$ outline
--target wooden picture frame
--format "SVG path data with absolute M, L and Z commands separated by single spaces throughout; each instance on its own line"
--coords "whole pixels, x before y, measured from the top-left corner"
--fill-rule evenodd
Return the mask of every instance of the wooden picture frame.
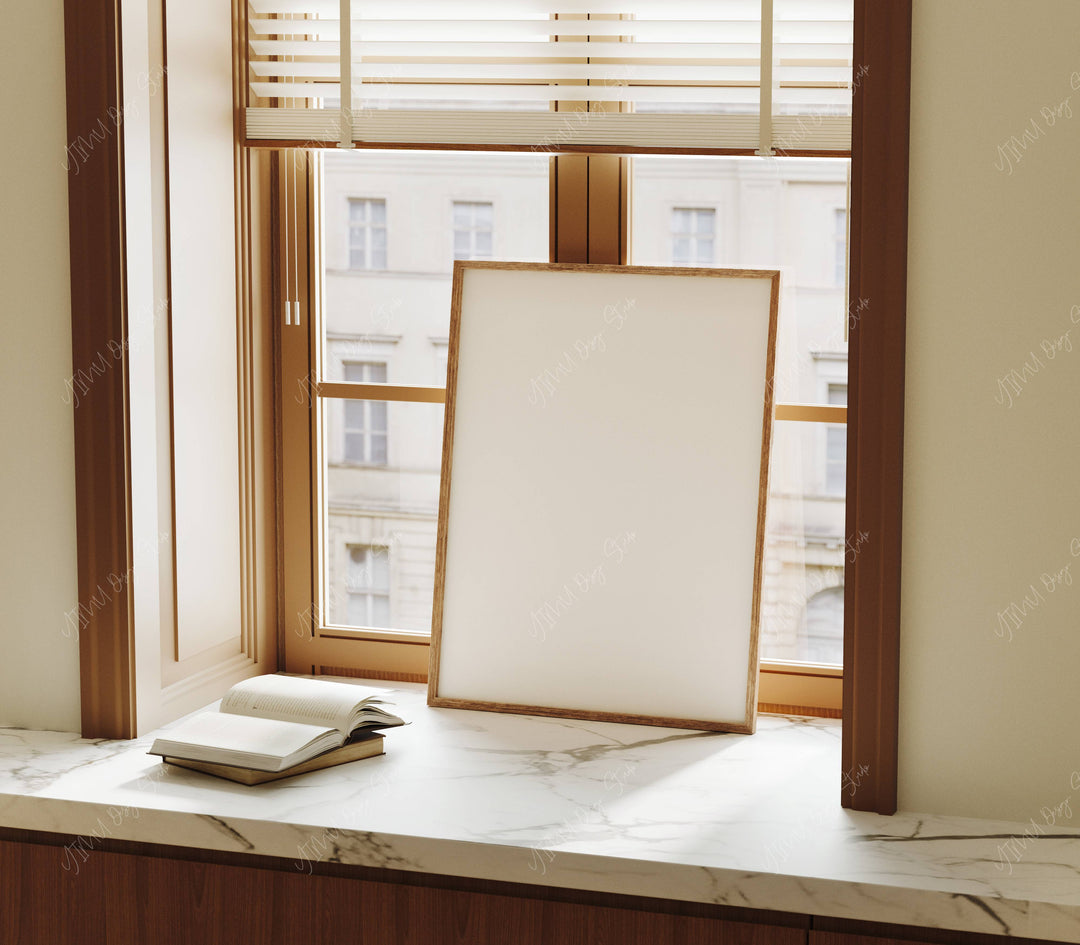
M 454 271 L 428 699 L 435 706 L 749 733 L 755 728 L 761 579 L 772 416 L 779 271 L 456 261 Z M 661 593 L 641 594 L 645 577 L 655 577 Z M 623 531 L 612 526 L 624 514 L 630 523 Z

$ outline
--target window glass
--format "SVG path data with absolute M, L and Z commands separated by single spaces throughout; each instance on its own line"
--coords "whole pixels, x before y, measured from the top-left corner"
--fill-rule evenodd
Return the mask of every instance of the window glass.
M 493 208 L 492 203 L 455 201 L 453 210 L 454 232 L 454 259 L 491 259 L 493 240 L 492 226 Z
M 844 286 L 846 282 L 848 253 L 847 240 L 847 212 L 845 208 L 837 208 L 834 212 L 834 240 L 835 250 L 834 273 L 834 283 L 839 286 Z
M 384 627 L 389 625 L 390 613 L 389 550 L 380 546 L 349 546 L 348 555 L 346 587 L 347 591 L 347 622 L 352 625 L 366 627 Z
M 670 264 L 678 266 L 710 266 L 714 263 L 715 210 L 711 208 L 675 208 L 672 212 L 672 246 Z
M 499 258 L 540 262 L 548 260 L 549 154 L 384 152 L 328 152 L 321 156 L 323 199 L 321 377 L 330 381 L 444 387 L 446 380 L 453 259 L 493 259 L 495 221 L 500 221 Z M 335 626 L 430 631 L 444 406 L 439 404 L 323 397 L 319 415 L 322 476 L 320 519 L 323 611 Z
M 386 201 L 379 199 L 349 199 L 349 266 L 353 269 L 365 269 L 382 270 L 387 267 Z
M 826 432 L 826 463 L 825 492 L 830 495 L 844 495 L 846 487 L 846 455 L 847 435 L 846 426 L 828 425 Z M 847 384 L 828 384 L 828 404 L 833 405 L 847 405 Z
M 325 603 L 322 610 L 335 625 L 429 632 L 433 596 L 443 417 L 443 404 L 322 399 L 323 485 L 320 518 Z M 383 429 L 381 434 L 367 433 L 365 459 L 353 462 L 334 453 L 335 425 L 353 411 L 365 411 L 364 422 Z
M 712 266 L 737 269 L 779 269 L 782 273 L 773 397 L 779 403 L 820 403 L 826 393 L 831 404 L 845 402 L 847 375 L 846 307 L 843 278 L 837 280 L 838 263 L 847 259 L 846 210 L 848 160 L 831 158 L 664 157 L 635 157 L 632 162 L 631 262 L 643 265 Z M 761 658 L 768 660 L 841 662 L 842 656 L 842 587 L 849 544 L 844 536 L 846 426 L 816 422 L 774 422 L 762 587 Z M 817 595 L 834 589 L 835 594 L 808 608 Z

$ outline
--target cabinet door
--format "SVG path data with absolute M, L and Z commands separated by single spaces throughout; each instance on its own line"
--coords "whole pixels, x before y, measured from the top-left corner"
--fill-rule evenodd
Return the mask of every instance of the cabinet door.
M 24 945 L 190 945 L 292 945 L 317 942 L 321 945 L 807 945 L 807 919 L 793 916 L 791 927 L 662 912 L 424 886 L 420 874 L 403 883 L 308 874 L 298 860 L 296 871 L 211 863 L 109 852 L 91 837 L 68 847 L 0 841 L 0 943 Z M 821 941 L 820 945 L 843 945 L 847 943 Z

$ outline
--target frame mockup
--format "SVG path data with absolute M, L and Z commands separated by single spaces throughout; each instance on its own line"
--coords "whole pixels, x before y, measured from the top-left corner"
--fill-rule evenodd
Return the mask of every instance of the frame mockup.
M 430 705 L 751 733 L 755 726 L 761 574 L 771 426 L 779 272 L 765 271 L 459 261 L 455 262 L 428 701 Z

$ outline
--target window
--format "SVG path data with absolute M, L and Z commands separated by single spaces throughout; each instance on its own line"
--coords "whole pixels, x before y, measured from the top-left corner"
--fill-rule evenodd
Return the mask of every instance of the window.
M 494 206 L 511 203 L 520 210 L 500 231 L 500 254 L 511 259 L 546 262 L 549 252 L 547 221 L 551 158 L 547 155 L 356 151 L 321 154 L 314 172 L 324 215 L 345 203 L 358 178 L 385 196 L 386 203 L 396 208 L 395 270 L 378 279 L 359 279 L 333 266 L 335 231 L 326 234 L 318 280 L 323 301 L 314 322 L 322 347 L 322 375 L 338 389 L 319 392 L 314 435 L 321 475 L 315 477 L 318 555 L 296 566 L 321 575 L 312 614 L 330 614 L 325 633 L 328 652 L 345 640 L 362 650 L 374 648 L 374 669 L 390 669 L 372 638 L 377 634 L 383 649 L 427 639 L 432 621 L 442 446 L 443 390 L 446 384 L 452 266 L 447 227 L 432 227 L 431 207 L 444 207 L 461 248 L 490 256 Z M 362 565 L 348 548 L 388 548 L 390 608 L 374 614 L 351 602 L 352 577 Z M 427 646 L 401 645 L 401 670 L 412 675 L 424 672 Z M 461 192 L 491 194 L 492 201 L 454 200 Z M 349 390 L 351 384 L 389 384 L 378 392 Z M 323 665 L 339 666 L 338 658 L 327 655 Z
M 387 461 L 387 405 L 385 401 L 360 400 L 345 400 L 344 405 L 344 457 L 347 462 L 386 465 Z M 360 362 L 344 364 L 344 373 L 346 382 L 377 383 L 386 383 L 386 363 Z
M 834 235 L 831 209 L 847 198 L 848 162 L 841 158 L 798 158 L 644 156 L 633 158 L 632 262 L 647 265 L 667 264 L 669 229 L 681 230 L 686 264 L 705 265 L 689 259 L 698 235 L 729 226 L 733 235 L 722 247 L 711 241 L 712 257 L 707 264 L 732 269 L 777 268 L 783 271 L 775 375 L 776 403 L 809 406 L 798 418 L 774 421 L 761 595 L 760 654 L 765 663 L 806 661 L 810 646 L 803 614 L 808 601 L 824 588 L 843 585 L 845 562 L 845 510 L 843 472 L 846 426 L 822 421 L 809 405 L 821 404 L 832 381 L 842 388 L 846 377 L 846 343 L 842 327 L 845 302 L 843 286 L 822 286 L 822 258 L 829 259 Z M 825 490 L 826 468 L 822 453 L 828 448 L 840 451 L 840 482 Z M 840 664 L 843 651 L 832 649 L 828 663 Z M 842 613 L 829 631 L 842 635 Z M 739 214 L 728 219 L 726 206 L 738 206 Z
M 672 264 L 678 266 L 710 266 L 714 264 L 715 228 L 715 210 L 711 208 L 675 208 L 672 212 L 672 247 L 671 254 Z
M 843 656 L 843 587 L 832 587 L 816 593 L 807 603 L 802 620 L 802 636 L 806 643 L 804 658 L 807 662 L 825 664 L 841 664 Z
M 454 201 L 453 206 L 453 246 L 455 259 L 491 259 L 493 250 L 493 207 L 492 203 Z
M 856 11 L 854 56 L 862 72 L 881 73 L 878 81 L 864 85 L 857 98 L 863 133 L 854 144 L 861 170 L 854 180 L 858 214 L 851 222 L 863 265 L 851 272 L 852 294 L 874 300 L 875 318 L 862 320 L 857 335 L 862 362 L 858 437 L 861 454 L 871 458 L 860 465 L 858 519 L 876 534 L 900 534 L 899 503 L 902 448 L 903 384 L 903 336 L 905 316 L 903 293 L 890 293 L 889 286 L 904 285 L 908 169 L 906 148 L 893 150 L 864 148 L 866 140 L 903 140 L 907 139 L 910 50 L 910 1 L 893 4 L 860 4 Z M 896 732 L 882 731 L 878 719 L 896 709 L 896 664 L 899 588 L 899 556 L 890 549 L 871 568 L 855 569 L 860 588 L 885 590 L 886 594 L 867 593 L 856 614 L 861 669 L 852 686 L 859 707 L 845 724 L 845 752 L 873 743 L 874 771 L 896 768 Z M 835 63 L 852 62 L 850 3 L 838 18 L 826 17 L 834 26 L 822 48 L 847 45 L 847 55 L 813 62 L 814 73 L 804 82 L 805 65 L 784 66 L 783 41 L 777 41 L 773 76 L 763 76 L 762 87 L 789 76 L 774 98 L 773 146 L 782 153 L 847 147 L 844 127 L 850 113 L 851 73 Z M 72 238 L 73 284 L 78 281 L 87 289 L 76 294 L 91 307 L 74 322 L 76 362 L 87 362 L 122 333 L 123 306 L 109 303 L 125 248 L 118 240 L 115 220 L 123 208 L 124 182 L 108 178 L 116 186 L 102 187 L 97 176 L 71 175 L 72 204 L 91 208 L 81 216 L 98 224 Z M 277 98 L 294 102 L 322 98 L 297 88 L 313 78 L 298 66 L 303 58 L 268 52 L 269 69 L 246 70 L 258 78 L 239 93 L 235 108 L 247 110 L 247 137 L 277 148 L 294 148 L 299 140 L 316 148 L 331 145 L 342 137 L 335 114 L 313 115 L 310 110 L 275 108 Z M 83 733 L 89 736 L 132 737 L 136 734 L 130 704 L 135 681 L 129 672 L 101 678 L 86 669 L 92 665 L 122 665 L 114 654 L 126 652 L 130 624 L 123 618 L 130 603 L 130 588 L 116 607 L 97 617 L 83 641 L 95 658 L 83 660 Z M 87 128 L 119 100 L 112 65 L 124 61 L 124 75 L 141 74 L 146 62 L 130 63 L 116 41 L 118 33 L 108 11 L 68 5 L 68 31 L 112 37 L 84 55 L 83 68 L 68 71 L 69 101 L 82 102 L 68 123 Z M 82 489 L 78 507 L 86 516 L 122 523 L 130 502 L 130 486 L 105 420 L 84 411 L 75 411 L 76 424 L 85 434 L 76 438 L 77 478 L 97 482 L 92 470 L 106 469 L 118 487 L 107 496 Z M 90 587 L 106 567 L 121 569 L 129 565 L 133 534 L 122 527 L 92 529 L 83 537 L 91 550 L 80 558 L 80 578 Z M 533 147 L 553 151 L 575 131 L 564 117 L 530 94 L 529 115 L 491 113 L 513 131 L 526 126 Z M 632 109 L 592 123 L 580 144 L 596 144 L 601 137 L 628 145 L 643 144 L 644 108 Z M 739 98 L 739 88 L 724 92 L 718 121 L 697 95 L 688 112 L 702 112 L 701 120 L 722 127 L 724 140 L 751 125 L 745 114 L 753 111 L 753 100 Z M 853 806 L 890 814 L 895 808 L 895 778 L 874 775 Z M 472 144 L 481 136 L 480 125 L 492 117 L 476 109 L 476 121 L 462 133 L 460 123 L 446 123 L 454 138 L 431 138 L 437 148 L 453 141 Z M 686 130 L 651 143 L 661 147 L 697 147 L 702 140 L 701 128 L 687 121 L 671 123 Z M 100 381 L 121 404 L 128 395 L 126 375 L 114 371 Z M 289 474 L 312 464 L 295 449 L 297 439 L 286 436 L 285 461 Z M 409 142 L 409 121 L 390 112 L 392 140 Z M 285 424 L 303 440 L 307 419 L 299 403 Z M 757 145 L 756 131 L 730 143 L 740 153 L 751 154 Z M 658 98 L 658 85 L 641 81 L 642 97 Z M 830 76 L 833 69 L 847 78 L 840 81 L 812 81 L 812 75 Z M 307 359 L 301 359 L 299 369 L 289 381 L 302 380 L 310 369 Z M 320 61 L 312 71 L 315 83 L 324 83 L 327 72 Z M 105 168 L 120 167 L 114 140 Z M 282 231 L 275 248 L 292 260 Z M 411 93 L 413 76 L 403 71 L 402 89 Z M 502 94 L 488 107 L 509 112 Z M 827 25 L 806 19 L 816 37 Z M 460 101 L 460 87 L 451 82 L 444 87 Z M 744 82 L 748 96 L 757 93 L 753 82 Z M 295 336 L 303 331 L 295 323 L 285 333 Z M 592 92 L 572 90 L 577 101 Z M 486 87 L 473 83 L 471 88 L 487 96 Z M 865 237 L 872 216 L 874 239 Z M 790 43 L 801 40 L 792 25 Z M 615 101 L 615 89 L 605 89 L 609 100 Z M 271 267 L 275 273 L 284 270 L 279 261 Z M 287 552 L 297 543 L 283 540 Z M 287 82 L 274 81 L 279 75 L 292 78 Z M 255 228 L 253 234 L 266 233 L 267 227 Z M 686 86 L 698 93 L 699 87 L 691 82 Z M 262 22 L 274 24 L 273 13 Z M 777 1 L 778 12 L 789 5 Z M 813 116 L 806 123 L 798 116 Z
M 834 213 L 834 285 L 844 287 L 846 283 L 848 252 L 847 213 L 846 208 L 835 208 Z
M 359 627 L 390 627 L 390 574 L 389 551 L 386 547 L 351 545 L 348 549 L 347 577 L 346 582 L 347 604 L 346 618 L 348 625 Z
M 846 488 L 846 460 L 847 432 L 845 426 L 829 425 L 826 430 L 825 492 L 830 495 L 843 495 Z M 833 405 L 847 405 L 847 384 L 828 384 L 828 404 Z
M 326 153 L 317 190 L 329 207 L 360 175 L 404 211 L 393 280 L 358 281 L 323 264 L 321 337 L 350 340 L 356 352 L 394 345 L 395 382 L 416 387 L 389 387 L 384 400 L 340 390 L 323 398 L 327 423 L 340 411 L 345 446 L 342 466 L 327 462 L 326 429 L 317 435 L 323 451 L 320 509 L 325 594 L 351 580 L 362 563 L 339 549 L 380 546 L 394 536 L 396 571 L 391 577 L 392 611 L 377 625 L 369 604 L 329 602 L 337 624 L 327 635 L 378 630 L 385 643 L 427 633 L 433 600 L 441 451 L 441 395 L 446 367 L 432 353 L 448 335 L 450 274 L 444 239 L 430 224 L 428 207 L 450 204 L 456 257 L 491 256 L 494 203 L 523 209 L 508 219 L 500 255 L 543 262 L 549 258 L 550 156 L 531 154 L 408 153 L 368 151 Z M 614 210 L 626 215 L 634 264 L 716 266 L 786 270 L 781 333 L 798 344 L 779 355 L 777 401 L 820 403 L 819 379 L 812 361 L 820 349 L 830 351 L 829 376 L 842 389 L 846 343 L 836 329 L 845 305 L 841 286 L 823 292 L 812 264 L 834 233 L 805 229 L 806 220 L 832 223 L 831 215 L 811 212 L 825 188 L 832 207 L 846 195 L 847 161 L 842 158 L 801 158 L 773 162 L 753 157 L 639 156 L 627 161 L 632 178 L 633 204 L 615 202 Z M 792 458 L 790 481 L 774 473 L 765 560 L 774 570 L 763 581 L 762 659 L 804 661 L 812 648 L 803 611 L 815 592 L 844 583 L 843 424 L 776 423 L 774 438 Z M 370 357 L 341 363 L 344 384 L 387 383 L 386 363 Z M 820 438 L 826 427 L 831 450 L 840 449 L 840 479 L 822 496 Z M 718 215 L 734 193 L 742 214 L 730 222 L 738 236 L 721 252 L 717 244 Z M 498 199 L 486 202 L 453 200 L 456 191 L 481 185 Z M 387 442 L 390 423 L 394 424 L 395 458 L 389 469 Z M 842 623 L 834 623 L 827 632 L 840 634 Z M 679 193 L 699 197 L 681 204 Z M 791 697 L 776 702 L 804 704 Z
M 386 270 L 387 263 L 386 201 L 382 199 L 363 199 L 349 199 L 349 269 Z
M 316 159 L 319 178 L 297 192 L 318 194 L 326 220 L 360 182 L 396 211 L 394 273 L 376 280 L 352 280 L 320 260 L 316 232 L 311 282 L 319 288 L 310 323 L 324 322 L 314 345 L 326 347 L 328 325 L 338 337 L 394 345 L 394 383 L 373 402 L 372 393 L 347 390 L 361 379 L 319 385 L 310 440 L 318 453 L 303 507 L 316 510 L 314 557 L 295 562 L 296 581 L 298 606 L 340 585 L 344 546 L 377 545 L 393 533 L 403 542 L 395 555 L 393 626 L 376 636 L 350 617 L 347 627 L 313 628 L 309 662 L 343 666 L 343 639 L 359 654 L 356 665 L 393 672 L 381 653 L 411 653 L 407 673 L 424 673 L 426 654 L 421 646 L 433 588 L 444 370 L 430 353 L 448 333 L 451 259 L 493 258 L 494 204 L 500 205 L 500 259 L 788 269 L 781 307 L 789 372 L 779 379 L 778 401 L 820 405 L 820 390 L 799 371 L 821 332 L 835 329 L 844 310 L 843 287 L 827 287 L 834 221 L 829 212 L 846 200 L 846 157 L 756 158 L 760 134 L 733 149 L 746 156 L 619 156 L 598 138 L 626 144 L 629 155 L 656 129 L 676 128 L 654 113 L 685 111 L 713 127 L 745 128 L 758 97 L 746 83 L 724 94 L 716 115 L 700 104 L 717 102 L 713 84 L 692 93 L 690 107 L 683 108 L 683 86 L 596 85 L 596 101 L 635 100 L 635 109 L 605 111 L 603 121 L 567 117 L 577 109 L 548 109 L 549 88 L 513 82 L 478 85 L 455 63 L 445 84 L 420 91 L 410 78 L 372 83 L 361 91 L 389 140 L 406 142 L 416 132 L 418 108 L 431 114 L 422 143 L 445 151 L 326 148 Z M 802 507 L 807 494 L 822 500 L 820 436 L 824 423 L 794 423 L 809 463 L 787 510 L 794 553 L 785 581 L 813 593 L 803 571 L 843 567 L 843 497 L 835 496 L 810 535 L 811 515 Z M 791 91 L 803 80 L 793 75 L 774 101 L 773 147 L 787 151 L 826 152 L 843 144 L 847 125 L 843 68 L 822 64 L 838 73 L 833 86 L 815 82 Z M 362 459 L 334 466 L 334 418 L 349 410 L 348 435 L 360 441 L 353 454 L 367 457 L 367 433 L 394 425 L 394 468 L 382 468 Z M 472 150 L 497 122 L 519 153 Z M 812 265 L 800 266 L 789 259 L 805 241 L 788 238 L 812 226 Z M 365 314 L 380 307 L 393 312 L 393 330 L 373 333 Z M 449 207 L 453 252 L 446 252 L 447 228 L 431 226 L 431 207 Z M 271 141 L 284 127 L 270 108 L 261 138 Z M 568 83 L 558 86 L 572 104 L 593 93 Z M 324 378 L 315 349 L 295 361 Z M 416 603 L 407 619 L 397 583 L 410 586 Z M 814 104 L 836 106 L 822 121 L 800 121 L 799 115 L 819 115 Z M 793 606 L 790 626 L 797 631 L 808 593 Z M 369 230 L 376 214 L 366 205 L 354 218 Z M 565 154 L 563 143 L 586 150 L 596 139 L 597 153 Z M 500 93 L 489 102 L 476 102 L 477 88 Z M 844 45 L 841 18 L 827 26 Z M 719 247 L 721 225 L 737 231 Z M 806 640 L 786 657 L 801 660 Z M 767 698 L 762 700 L 807 705 L 794 698 Z M 260 92 L 279 94 L 273 85 L 258 84 Z M 385 426 L 369 412 L 386 410 Z

